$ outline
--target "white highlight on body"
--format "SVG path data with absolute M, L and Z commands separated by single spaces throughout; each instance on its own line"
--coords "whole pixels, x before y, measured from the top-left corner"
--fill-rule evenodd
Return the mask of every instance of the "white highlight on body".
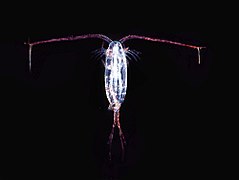
M 115 111 L 118 111 L 125 98 L 127 86 L 127 61 L 125 53 L 121 43 L 117 41 L 112 41 L 114 42 L 111 42 L 107 50 L 106 50 L 105 71 L 105 85 L 106 95 L 110 104 L 108 109 L 111 109 Z

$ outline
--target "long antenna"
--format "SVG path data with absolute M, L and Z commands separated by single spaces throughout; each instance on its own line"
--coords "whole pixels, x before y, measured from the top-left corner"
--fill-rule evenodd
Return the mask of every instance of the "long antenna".
M 206 48 L 206 47 L 191 45 L 178 42 L 162 39 L 148 37 L 144 36 L 134 35 L 129 35 L 127 36 L 126 36 L 120 39 L 119 41 L 122 43 L 123 43 L 128 40 L 133 39 L 140 39 L 150 41 L 159 42 L 171 44 L 182 46 L 188 47 L 190 48 L 197 49 L 198 51 L 198 62 L 200 65 L 200 49 L 205 48 Z
M 31 62 L 32 64 L 31 60 L 32 48 L 34 45 L 38 45 L 48 43 L 64 41 L 72 41 L 84 39 L 93 38 L 98 38 L 103 40 L 109 43 L 113 41 L 108 37 L 104 35 L 100 34 L 88 34 L 84 35 L 76 36 L 72 36 L 61 38 L 56 38 L 47 40 L 39 41 L 34 42 L 30 43 L 29 39 L 27 43 L 24 43 L 29 45 L 29 69 L 31 72 Z

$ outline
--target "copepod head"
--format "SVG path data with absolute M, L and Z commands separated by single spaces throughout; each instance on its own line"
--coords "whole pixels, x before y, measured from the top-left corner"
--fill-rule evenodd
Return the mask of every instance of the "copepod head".
M 120 57 L 124 56 L 125 53 L 122 45 L 119 41 L 112 41 L 109 45 L 107 50 L 106 51 L 106 55 L 110 57 L 116 56 Z

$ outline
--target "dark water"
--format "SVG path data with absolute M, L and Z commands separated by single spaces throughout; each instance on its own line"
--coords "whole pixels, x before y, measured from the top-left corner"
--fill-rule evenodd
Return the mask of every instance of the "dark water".
M 0 180 L 34 179 L 133 179 L 139 178 L 148 179 L 227 179 L 233 180 L 238 179 L 238 157 L 236 119 L 236 95 L 235 82 L 236 72 L 230 57 L 225 58 L 223 51 L 227 48 L 221 45 L 224 38 L 215 34 L 216 28 L 210 29 L 192 22 L 191 26 L 184 21 L 179 26 L 173 25 L 167 26 L 166 20 L 154 18 L 154 23 L 138 20 L 136 15 L 126 22 L 126 26 L 118 28 L 110 23 L 104 28 L 83 22 L 77 25 L 71 21 L 63 28 L 63 24 L 56 20 L 56 25 L 52 24 L 47 29 L 44 23 L 36 20 L 31 24 L 23 23 L 23 26 L 12 26 L 1 34 L 0 83 L 0 101 L 1 105 L 0 114 L 0 147 L 1 151 L 0 162 Z M 86 40 L 33 47 L 32 60 L 32 74 L 28 70 L 28 48 L 24 43 L 29 38 L 34 41 L 71 35 L 81 35 L 90 33 L 102 33 L 115 40 L 129 34 L 137 34 L 151 36 L 190 44 L 207 46 L 201 53 L 201 64 L 197 65 L 197 50 L 138 40 L 127 41 L 126 46 L 141 52 L 140 61 L 129 61 L 129 71 L 128 89 L 125 101 L 121 108 L 121 123 L 127 142 L 124 162 L 120 161 L 121 149 L 116 128 L 113 143 L 113 160 L 108 162 L 108 147 L 107 142 L 113 120 L 113 113 L 107 110 L 108 104 L 104 90 L 104 66 L 100 60 L 91 59 L 91 52 L 103 45 L 101 40 Z M 172 22 L 177 23 L 181 16 Z M 113 29 L 108 31 L 110 24 Z

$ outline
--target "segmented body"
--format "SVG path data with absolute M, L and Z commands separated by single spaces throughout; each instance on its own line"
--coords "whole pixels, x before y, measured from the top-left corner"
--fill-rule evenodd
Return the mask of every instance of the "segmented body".
M 118 41 L 112 41 L 109 45 L 108 49 L 106 50 L 105 69 L 105 87 L 106 95 L 110 104 L 109 109 L 114 111 L 118 111 L 125 98 L 127 87 L 127 61 L 124 49 L 123 50 L 122 44 Z

